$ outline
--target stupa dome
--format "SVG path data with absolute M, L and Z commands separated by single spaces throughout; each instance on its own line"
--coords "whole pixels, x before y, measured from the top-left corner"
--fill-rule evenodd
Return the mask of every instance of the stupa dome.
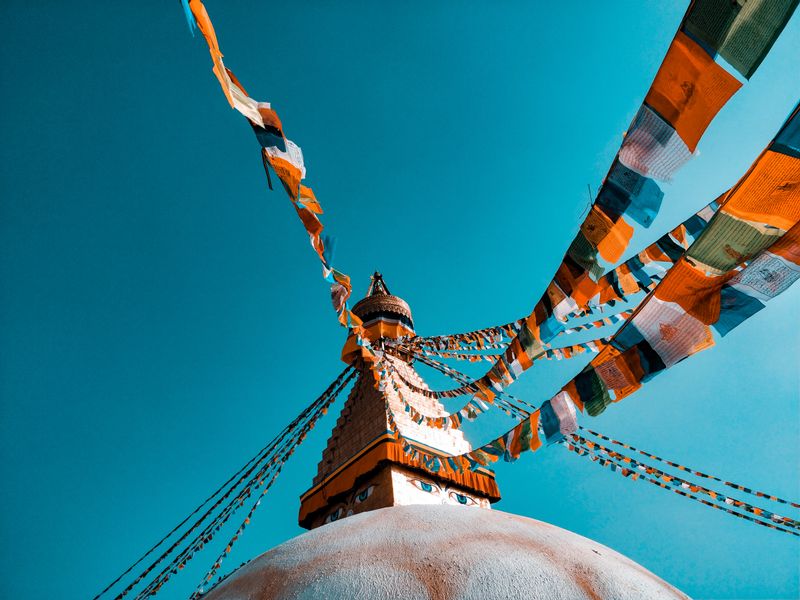
M 286 542 L 248 562 L 204 596 L 204 600 L 330 600 L 362 598 L 372 600 L 506 600 L 526 598 L 562 600 L 641 599 L 656 600 L 688 597 L 634 562 L 607 547 L 557 527 L 539 521 L 494 510 L 445 505 L 410 505 L 385 508 L 359 514 L 315 529 Z

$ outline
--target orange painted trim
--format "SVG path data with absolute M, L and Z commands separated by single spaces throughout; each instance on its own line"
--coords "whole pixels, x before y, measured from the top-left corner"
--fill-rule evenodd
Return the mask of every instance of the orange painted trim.
M 436 474 L 431 474 L 420 461 L 414 460 L 406 454 L 390 433 L 377 438 L 373 443 L 336 470 L 322 482 L 302 495 L 299 516 L 299 522 L 303 527 L 313 514 L 329 505 L 330 499 L 353 488 L 357 479 L 374 470 L 384 463 L 395 463 L 416 469 L 436 478 L 448 481 L 495 502 L 500 499 L 500 493 L 492 472 L 488 470 L 470 471 L 459 473 L 442 470 Z M 413 444 L 430 453 L 442 454 L 421 444 Z
M 399 322 L 389 322 L 382 319 L 378 319 L 365 326 L 362 336 L 371 342 L 373 342 L 383 337 L 396 339 L 402 337 L 413 337 L 415 332 Z M 350 364 L 360 356 L 360 350 L 355 335 L 351 333 L 348 337 L 342 350 L 341 358 L 345 363 Z

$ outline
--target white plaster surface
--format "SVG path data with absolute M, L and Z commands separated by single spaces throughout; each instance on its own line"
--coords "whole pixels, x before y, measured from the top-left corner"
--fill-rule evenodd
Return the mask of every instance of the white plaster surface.
M 545 523 L 507 513 L 444 505 L 395 506 L 365 513 L 312 530 L 277 547 L 249 562 L 208 593 L 203 600 L 332 600 L 336 599 L 491 600 L 539 599 L 556 600 L 657 600 L 688 597 L 631 560 L 594 541 Z

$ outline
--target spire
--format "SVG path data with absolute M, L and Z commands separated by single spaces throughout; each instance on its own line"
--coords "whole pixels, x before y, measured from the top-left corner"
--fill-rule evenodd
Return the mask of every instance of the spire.
M 407 302 L 401 298 L 391 294 L 381 274 L 376 271 L 370 278 L 370 284 L 364 298 L 355 304 L 352 311 L 364 321 L 365 326 L 379 319 L 386 321 L 402 322 L 413 336 L 413 322 L 410 308 Z
M 369 286 L 365 297 L 356 303 L 351 311 L 362 320 L 364 337 L 372 343 L 376 343 L 382 338 L 394 338 L 413 337 L 415 333 L 411 310 L 407 302 L 401 298 L 391 294 L 381 274 L 377 271 L 371 276 Z M 357 339 L 352 333 L 345 343 L 342 354 L 343 361 L 349 363 L 356 359 L 360 354 L 357 349 Z
M 422 393 L 429 388 L 414 368 L 410 357 L 402 358 L 386 355 L 401 380 L 403 399 L 391 385 L 382 391 L 376 389 L 369 365 L 359 362 L 355 336 L 351 334 L 343 350 L 343 360 L 355 363 L 360 372 L 328 441 L 311 487 L 301 498 L 299 521 L 302 527 L 313 528 L 349 515 L 385 507 L 410 504 L 446 503 L 487 508 L 500 498 L 493 472 L 488 469 L 459 473 L 443 469 L 436 473 L 429 472 L 421 460 L 410 456 L 393 436 L 386 414 L 387 403 L 394 416 L 394 421 L 408 445 L 430 456 L 460 455 L 473 449 L 460 429 L 431 427 L 412 419 L 406 408 L 406 402 L 424 414 L 435 417 L 445 417 L 449 414 L 437 399 Z M 366 296 L 353 307 L 353 311 L 363 322 L 363 335 L 373 343 L 414 336 L 410 307 L 403 299 L 390 293 L 380 273 L 374 272 Z
M 380 272 L 375 271 L 370 280 L 370 284 L 365 297 L 368 297 L 378 295 L 391 295 L 385 282 Z

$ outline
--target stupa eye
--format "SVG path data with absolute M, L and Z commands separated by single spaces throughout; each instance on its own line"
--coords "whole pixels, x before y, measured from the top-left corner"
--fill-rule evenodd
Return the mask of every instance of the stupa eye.
M 433 494 L 438 494 L 440 490 L 436 485 L 422 480 L 416 479 L 408 479 L 412 484 L 419 489 L 425 492 Z
M 478 504 L 476 500 L 469 496 L 455 492 L 451 491 L 448 496 L 460 504 L 469 506 Z
M 370 486 L 358 493 L 355 497 L 355 503 L 358 504 L 364 502 L 372 493 L 374 489 L 375 485 L 370 485 Z
M 324 522 L 326 524 L 333 522 L 339 519 L 343 516 L 344 511 L 341 507 L 336 510 L 327 516 Z

